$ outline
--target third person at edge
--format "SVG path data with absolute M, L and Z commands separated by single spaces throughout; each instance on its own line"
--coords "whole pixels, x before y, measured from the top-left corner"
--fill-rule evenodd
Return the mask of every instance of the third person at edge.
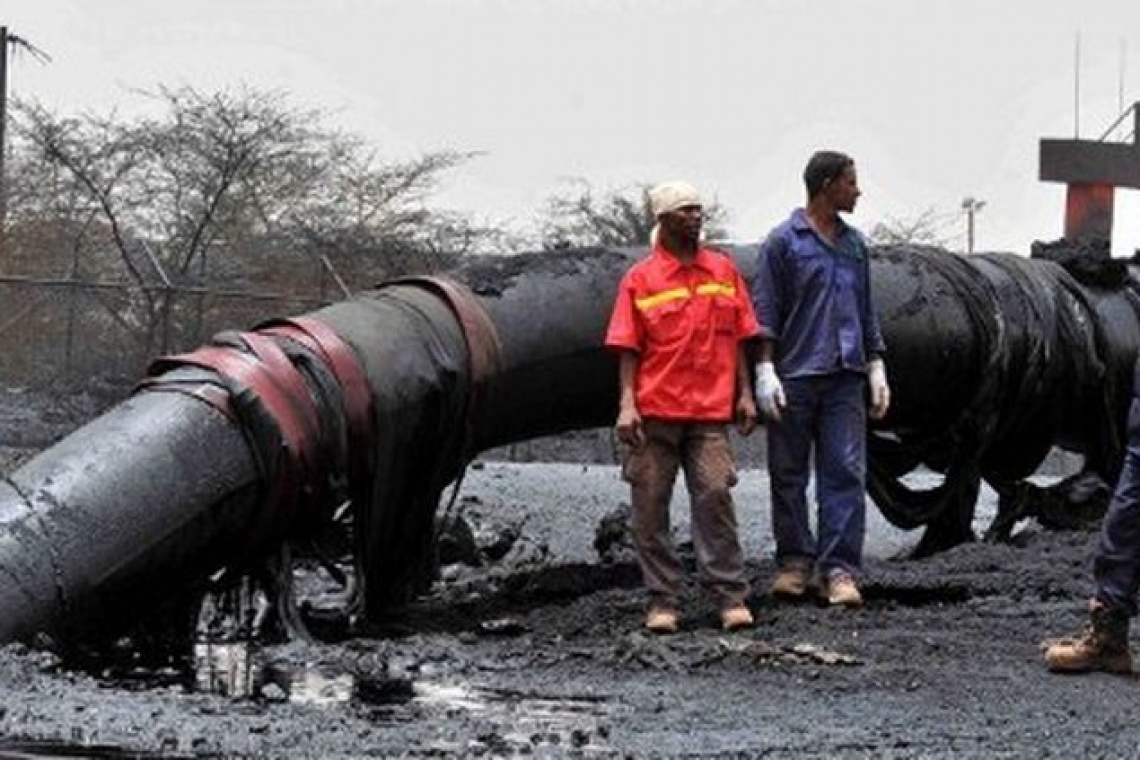
M 770 591 L 778 598 L 803 598 L 814 571 L 818 573 L 820 597 L 828 604 L 852 607 L 863 604 L 858 584 L 864 543 L 867 404 L 869 394 L 871 419 L 881 419 L 887 412 L 890 396 L 883 358 L 885 346 L 872 304 L 868 247 L 862 235 L 839 216 L 852 211 L 860 194 L 854 160 L 841 152 L 821 151 L 811 156 L 803 173 L 808 202 L 771 232 L 759 250 L 751 292 L 761 331 L 757 379 L 757 402 L 767 423 L 772 520 L 777 569 Z M 812 535 L 806 494 L 814 454 L 818 537 Z

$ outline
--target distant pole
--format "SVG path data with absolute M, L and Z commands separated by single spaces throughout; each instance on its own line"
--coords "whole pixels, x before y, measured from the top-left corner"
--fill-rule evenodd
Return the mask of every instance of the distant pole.
M 1118 82 L 1118 106 L 1117 113 L 1124 113 L 1124 91 L 1126 67 L 1127 47 L 1127 42 L 1123 37 L 1120 41 L 1120 58 Z
M 1074 138 L 1079 139 L 1080 107 L 1080 35 L 1078 32 L 1075 37 L 1074 80 Z
M 17 48 L 22 48 L 40 61 L 50 61 L 50 56 L 37 48 L 27 40 L 15 35 L 9 35 L 7 26 L 0 26 L 0 243 L 4 242 L 2 236 L 6 225 L 8 206 L 8 185 L 6 169 L 7 145 L 6 136 L 8 95 L 7 74 L 8 59 L 10 51 Z
M 967 197 L 962 202 L 962 207 L 965 212 L 967 220 L 967 253 L 973 253 L 975 248 L 975 216 L 986 204 L 986 202 L 972 197 Z
M 7 216 L 7 194 L 6 155 L 7 149 L 6 134 L 7 112 L 7 71 L 8 49 L 8 32 L 6 26 L 0 26 L 0 243 L 2 243 Z

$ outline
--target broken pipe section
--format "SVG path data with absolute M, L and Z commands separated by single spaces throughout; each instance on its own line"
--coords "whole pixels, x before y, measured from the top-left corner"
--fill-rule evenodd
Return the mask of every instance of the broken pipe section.
M 0 482 L 0 641 L 20 639 L 42 630 L 67 639 L 107 631 L 197 587 L 221 567 L 251 567 L 289 538 L 300 536 L 346 501 L 352 501 L 358 585 L 352 612 L 372 620 L 416 591 L 431 561 L 434 514 L 442 492 L 476 452 L 504 442 L 607 423 L 613 414 L 614 365 L 601 347 L 602 332 L 618 279 L 637 252 L 495 258 L 472 265 L 451 278 L 427 277 L 399 280 L 299 318 L 271 322 L 245 333 L 223 333 L 193 353 L 159 359 L 131 398 L 57 443 Z

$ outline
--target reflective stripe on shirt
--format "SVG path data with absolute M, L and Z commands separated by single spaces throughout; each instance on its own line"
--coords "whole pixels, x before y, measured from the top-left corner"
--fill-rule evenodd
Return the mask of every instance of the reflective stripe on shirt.
M 693 297 L 689 288 L 682 287 L 668 290 L 637 298 L 635 303 L 638 310 L 645 311 L 666 302 Z M 720 295 L 728 297 L 735 297 L 736 290 L 732 283 L 718 282 L 710 282 L 697 285 L 695 295 L 706 296 L 715 296 Z

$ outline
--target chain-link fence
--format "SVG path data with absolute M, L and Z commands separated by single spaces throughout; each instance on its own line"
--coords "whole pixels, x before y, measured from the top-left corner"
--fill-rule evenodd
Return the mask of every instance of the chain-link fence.
M 244 288 L 230 290 L 220 287 L 137 286 L 123 282 L 101 282 L 0 275 L 0 300 L 5 306 L 0 317 L 0 381 L 10 387 L 41 387 L 47 385 L 64 389 L 82 387 L 93 378 L 126 383 L 141 377 L 148 363 L 157 356 L 189 350 L 207 341 L 216 332 L 231 329 L 246 329 L 269 318 L 304 313 L 343 296 L 325 283 L 315 282 L 286 294 Z

